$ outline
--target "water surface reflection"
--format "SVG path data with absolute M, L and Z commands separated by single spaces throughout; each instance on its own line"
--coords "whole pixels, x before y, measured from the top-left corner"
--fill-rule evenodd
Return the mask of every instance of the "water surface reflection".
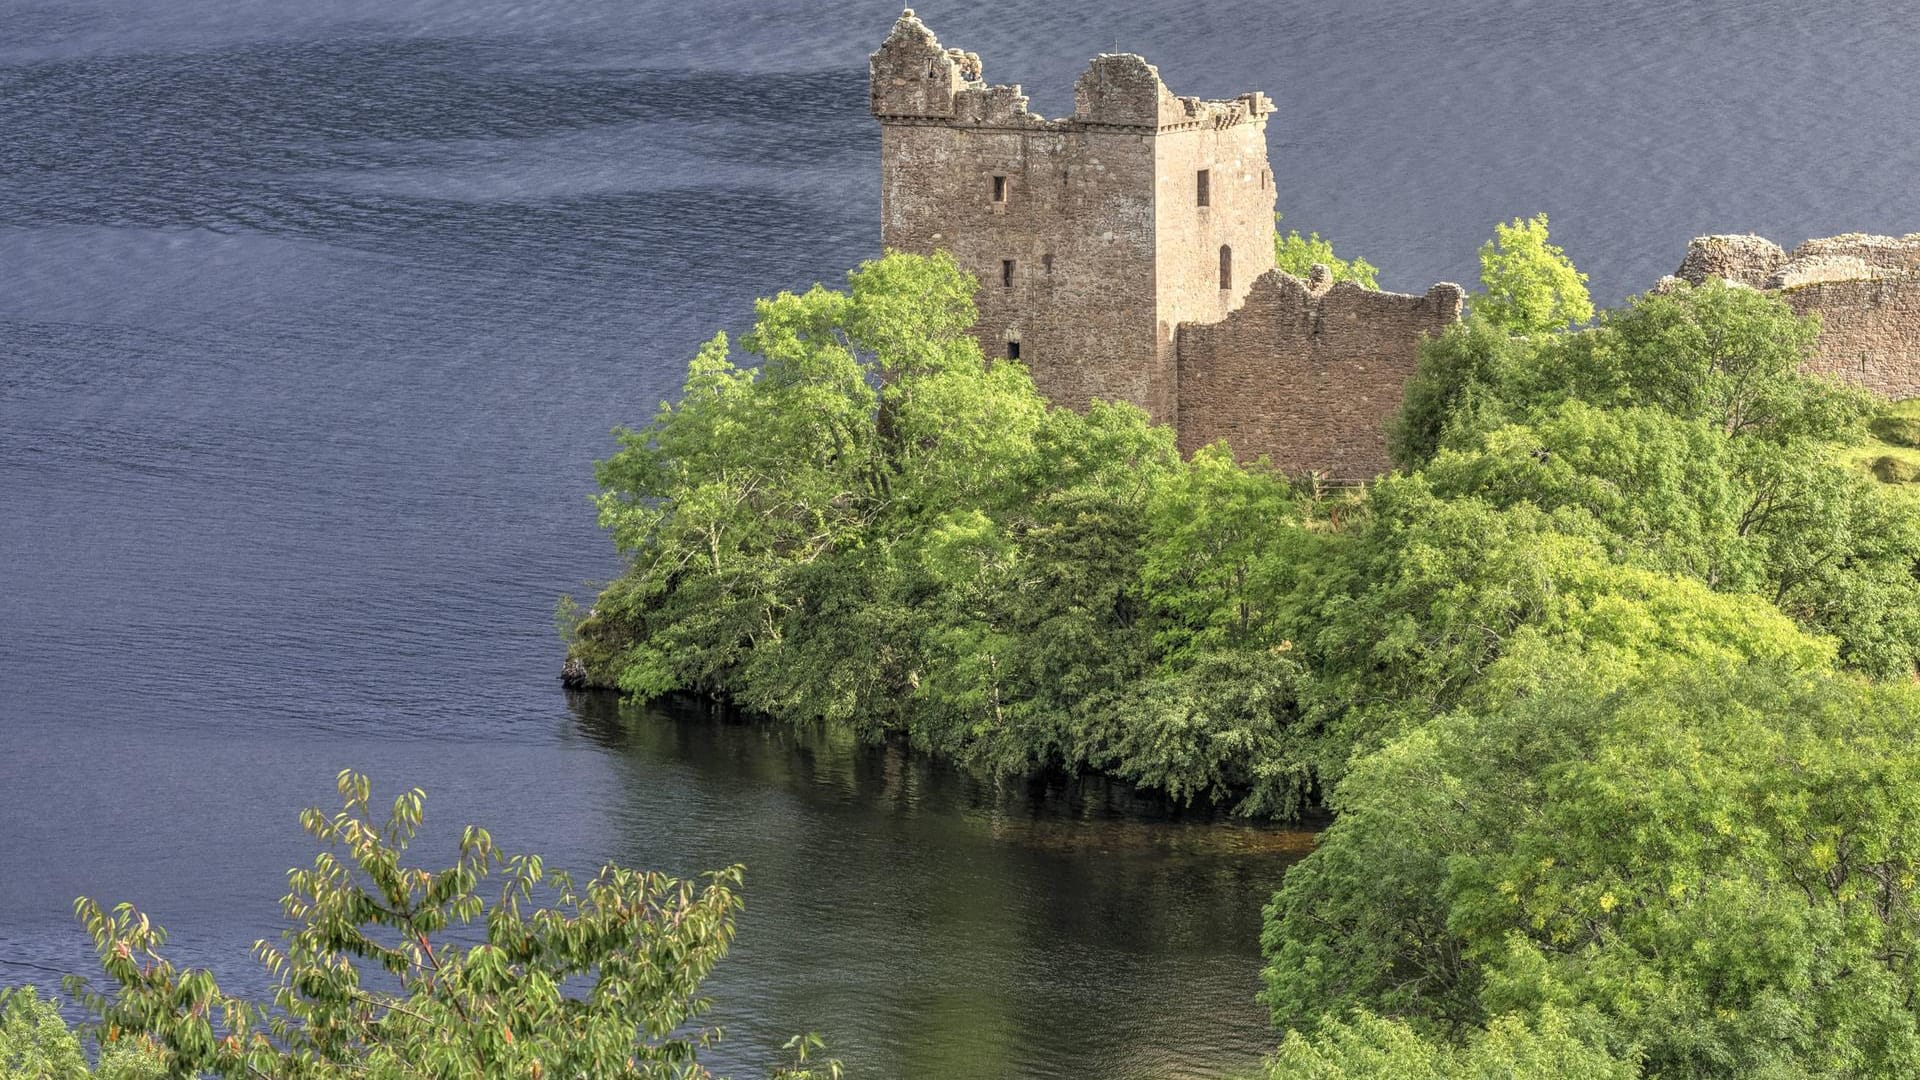
M 646 864 L 667 834 L 675 850 L 708 852 L 748 866 L 748 904 L 737 951 L 714 984 L 719 1020 L 751 1018 L 756 1031 L 820 1029 L 862 1074 L 886 1076 L 1222 1076 L 1255 1062 L 1272 1040 L 1253 995 L 1257 987 L 1259 911 L 1287 865 L 1310 849 L 1311 831 L 1249 824 L 1139 796 L 1127 787 L 1094 779 L 1051 777 L 996 786 L 894 745 L 867 745 L 841 732 L 797 729 L 746 719 L 705 703 L 684 700 L 635 708 L 607 695 L 578 695 L 570 701 L 581 729 L 632 771 L 628 812 L 634 827 L 619 857 Z

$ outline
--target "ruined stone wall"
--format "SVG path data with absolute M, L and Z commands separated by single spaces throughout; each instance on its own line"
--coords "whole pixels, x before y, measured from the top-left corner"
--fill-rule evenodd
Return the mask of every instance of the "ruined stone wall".
M 1391 468 L 1386 448 L 1386 428 L 1401 407 L 1406 383 L 1415 371 L 1422 336 L 1441 332 L 1460 317 L 1464 293 L 1456 284 L 1437 284 L 1423 296 L 1375 292 L 1319 274 L 1311 284 L 1274 269 L 1258 279 L 1240 307 L 1217 323 L 1184 323 L 1177 332 L 1180 393 L 1178 444 L 1185 454 L 1224 438 L 1242 460 L 1266 455 L 1285 473 L 1323 471 L 1336 478 L 1368 478 Z
M 1158 238 L 1156 343 L 1160 351 L 1153 388 L 1165 396 L 1156 399 L 1156 412 L 1174 413 L 1169 404 L 1180 396 L 1175 348 L 1176 329 L 1181 323 L 1217 322 L 1240 304 L 1260 276 L 1272 269 L 1275 193 L 1267 159 L 1264 99 L 1243 99 L 1240 115 L 1195 101 L 1196 115 L 1188 125 L 1163 131 L 1156 142 L 1156 233 Z M 1208 176 L 1207 206 L 1198 205 L 1198 174 L 1204 169 Z M 1227 281 L 1222 288 L 1222 248 L 1227 251 Z
M 1006 357 L 1013 341 L 1043 393 L 1056 402 L 1082 409 L 1095 397 L 1147 405 L 1154 348 L 1152 143 L 1138 133 L 887 124 L 883 129 L 883 243 L 889 248 L 920 253 L 946 250 L 979 281 L 977 335 L 988 357 Z M 993 200 L 995 176 L 1004 178 L 1003 200 Z
M 1818 314 L 1823 322 L 1815 353 L 1805 370 L 1831 374 L 1896 400 L 1920 397 L 1920 234 L 1898 237 L 1848 234 L 1806 241 L 1790 253 L 1758 237 L 1712 236 L 1694 238 L 1676 277 L 1698 285 L 1711 276 L 1776 292 L 1801 316 Z
M 1134 402 L 1160 422 L 1173 422 L 1178 392 L 1172 333 L 1184 318 L 1216 318 L 1239 299 L 1258 272 L 1271 265 L 1272 188 L 1266 168 L 1264 126 L 1272 104 L 1256 93 L 1225 103 L 1175 97 L 1145 60 L 1128 54 L 1098 56 L 1076 83 L 1074 115 L 1052 121 L 1032 113 L 1019 87 L 986 84 L 977 55 L 944 48 L 910 11 L 902 16 L 871 62 L 873 112 L 882 125 L 882 239 L 886 247 L 918 253 L 946 250 L 980 280 L 976 334 L 989 357 L 1009 356 L 1012 343 L 1049 400 L 1081 409 L 1094 398 Z M 1231 287 L 1220 288 L 1219 247 L 1235 250 Z M 1209 169 L 1208 207 L 1196 205 L 1199 169 Z
M 1804 369 L 1834 375 L 1894 400 L 1920 398 L 1920 274 L 1869 280 L 1825 282 L 1787 289 L 1782 295 L 1798 315 L 1818 314 L 1823 322 L 1816 355 Z

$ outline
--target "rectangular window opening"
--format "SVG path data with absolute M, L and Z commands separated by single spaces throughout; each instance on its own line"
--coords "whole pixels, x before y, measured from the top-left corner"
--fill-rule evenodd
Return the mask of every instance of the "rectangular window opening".
M 1003 175 L 995 175 L 992 181 L 992 197 L 994 202 L 999 203 L 1005 202 L 1007 197 L 1007 177 Z
M 1002 269 L 1001 274 L 1003 287 L 1011 287 L 1014 281 L 1015 265 L 1015 260 L 1008 259 L 1002 261 Z
M 1054 268 L 1054 256 L 1050 253 L 1043 255 L 1042 259 L 1043 263 L 1043 270 L 1045 274 L 1051 276 Z
M 1017 361 L 1021 359 L 1021 346 L 1019 341 L 1009 341 L 1007 345 L 1007 359 Z
M 1197 205 L 1201 207 L 1210 206 L 1210 170 L 1199 170 L 1197 174 Z

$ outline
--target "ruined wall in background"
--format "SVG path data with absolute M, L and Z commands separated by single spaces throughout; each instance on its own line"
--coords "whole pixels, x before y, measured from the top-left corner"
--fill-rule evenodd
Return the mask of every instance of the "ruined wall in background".
M 1786 289 L 1781 296 L 1800 315 L 1818 314 L 1823 322 L 1816 355 L 1805 367 L 1809 371 L 1831 374 L 1897 401 L 1920 397 L 1920 273 L 1903 277 L 1817 283 Z
M 1920 233 L 1901 237 L 1850 234 L 1806 241 L 1790 253 L 1761 238 L 1748 236 L 1695 237 L 1676 276 L 1697 285 L 1712 276 L 1778 293 L 1800 316 L 1819 314 L 1823 325 L 1814 356 L 1805 366 L 1808 371 L 1831 374 L 1896 400 L 1920 397 Z
M 1458 285 L 1440 283 L 1421 296 L 1370 291 L 1350 283 L 1331 284 L 1330 275 L 1318 274 L 1311 284 L 1276 269 L 1259 278 L 1240 308 L 1215 324 L 1188 323 L 1179 328 L 1180 407 L 1179 446 L 1186 453 L 1225 438 L 1242 460 L 1265 454 L 1284 472 L 1322 471 L 1335 478 L 1367 478 L 1390 469 L 1385 430 L 1402 405 L 1405 386 L 1415 371 L 1422 337 L 1441 332 L 1460 318 L 1464 294 Z

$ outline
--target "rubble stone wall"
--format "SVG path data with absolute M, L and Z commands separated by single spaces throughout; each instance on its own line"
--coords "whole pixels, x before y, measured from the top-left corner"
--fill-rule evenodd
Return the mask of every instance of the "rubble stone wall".
M 979 280 L 977 335 L 988 357 L 1019 356 L 1050 401 L 1079 409 L 1096 399 L 1131 402 L 1177 430 L 1184 451 L 1225 437 L 1243 459 L 1269 454 L 1280 468 L 1361 478 L 1386 469 L 1385 425 L 1399 408 L 1423 335 L 1458 320 L 1462 296 L 1457 286 L 1437 286 L 1423 297 L 1376 293 L 1348 285 L 1331 287 L 1323 271 L 1312 286 L 1272 270 L 1275 194 L 1265 134 L 1273 103 L 1257 91 L 1217 102 L 1174 95 L 1144 58 L 1126 53 L 1097 56 L 1075 83 L 1073 115 L 1051 120 L 1031 112 L 1020 87 L 987 84 L 978 55 L 945 48 L 909 9 L 871 58 L 871 106 L 882 128 L 882 240 L 887 248 L 919 253 L 945 250 Z
M 1697 285 L 1712 276 L 1778 293 L 1799 315 L 1819 315 L 1823 327 L 1807 370 L 1831 374 L 1895 400 L 1920 397 L 1920 233 L 1899 237 L 1850 234 L 1810 240 L 1788 252 L 1761 238 L 1746 236 L 1708 236 L 1694 239 L 1676 276 Z
M 1819 314 L 1822 324 L 1815 357 L 1806 365 L 1806 370 L 1831 374 L 1895 400 L 1920 398 L 1920 273 L 1898 277 L 1818 283 L 1785 290 L 1782 295 L 1798 315 Z
M 1417 367 L 1420 340 L 1441 332 L 1460 318 L 1464 294 L 1458 285 L 1440 283 L 1421 296 L 1372 291 L 1322 275 L 1310 284 L 1277 269 L 1260 278 L 1240 308 L 1215 324 L 1189 323 L 1179 328 L 1180 399 L 1179 446 L 1186 454 L 1224 438 L 1242 460 L 1265 455 L 1284 473 L 1322 471 L 1335 478 L 1365 479 L 1391 468 L 1386 449 L 1386 428 L 1401 407 L 1405 386 Z

